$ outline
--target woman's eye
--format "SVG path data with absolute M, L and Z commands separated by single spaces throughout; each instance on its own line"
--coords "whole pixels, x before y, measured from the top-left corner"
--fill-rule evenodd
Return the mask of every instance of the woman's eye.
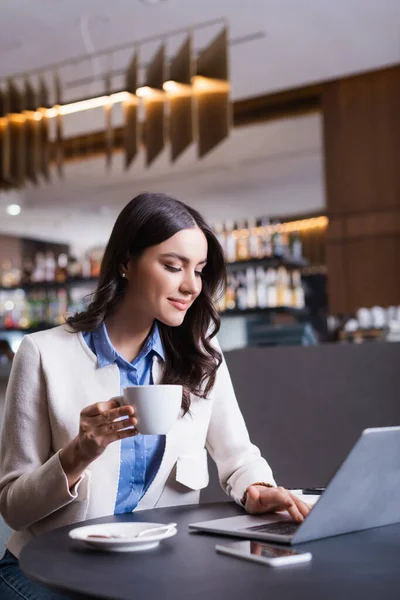
M 204 275 L 202 274 L 204 273 L 195 271 L 195 275 L 198 277 L 202 277 Z
M 171 272 L 172 272 L 176 273 L 181 271 L 181 269 L 176 267 L 174 267 L 170 265 L 164 265 L 165 269 Z

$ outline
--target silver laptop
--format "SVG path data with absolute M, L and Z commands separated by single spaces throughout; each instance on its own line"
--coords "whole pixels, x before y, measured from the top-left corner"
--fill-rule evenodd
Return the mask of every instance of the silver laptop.
M 400 522 L 400 427 L 386 427 L 365 429 L 356 443 L 303 523 L 298 524 L 281 514 L 246 515 L 190 524 L 189 529 L 195 530 L 289 544 L 294 544 L 391 524 Z

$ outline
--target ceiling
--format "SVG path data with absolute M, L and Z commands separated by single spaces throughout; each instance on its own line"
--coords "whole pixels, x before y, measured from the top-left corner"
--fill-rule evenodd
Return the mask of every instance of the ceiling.
M 267 93 L 398 63 L 400 58 L 400 1 L 396 0 L 238 0 L 165 0 L 156 5 L 148 5 L 138 0 L 50 0 L 1 0 L 0 76 L 19 71 L 29 72 L 35 68 L 121 43 L 134 41 L 216 18 L 226 17 L 230 27 L 230 64 L 233 98 L 237 99 Z M 212 220 L 222 219 L 233 212 L 237 218 L 262 211 L 276 214 L 311 210 L 324 206 L 320 118 L 316 115 L 234 130 L 230 138 L 198 163 L 193 151 L 186 152 L 176 165 L 170 166 L 167 151 L 147 170 L 141 156 L 127 174 L 123 172 L 121 154 L 114 154 L 112 171 L 106 173 L 103 158 L 66 165 L 65 179 L 39 188 L 27 187 L 20 194 L 0 195 L 0 230 L 68 241 L 80 245 L 105 241 L 116 214 L 129 199 L 144 189 L 166 191 L 198 207 Z M 106 67 L 103 61 L 90 61 L 62 72 L 63 82 L 95 74 Z M 20 203 L 24 209 L 19 217 L 7 217 L 3 206 L 14 201 Z M 65 122 L 67 136 L 85 128 L 86 117 L 80 120 Z M 194 45 L 201 48 L 213 34 L 212 28 L 197 35 Z M 150 44 L 142 53 L 143 61 L 149 59 L 156 46 Z M 112 68 L 126 64 L 128 56 L 116 56 Z M 76 88 L 65 92 L 77 98 Z
M 19 71 L 25 71 L 115 45 L 136 40 L 218 18 L 226 18 L 230 28 L 230 37 L 234 39 L 262 32 L 266 36 L 251 42 L 232 46 L 230 60 L 234 98 L 239 98 L 293 87 L 313 81 L 330 79 L 348 73 L 372 69 L 398 62 L 400 57 L 400 0 L 191 0 L 165 0 L 153 6 L 138 0 L 63 0 L 1 0 L 0 76 Z M 96 68 L 96 64 L 88 63 L 86 69 Z

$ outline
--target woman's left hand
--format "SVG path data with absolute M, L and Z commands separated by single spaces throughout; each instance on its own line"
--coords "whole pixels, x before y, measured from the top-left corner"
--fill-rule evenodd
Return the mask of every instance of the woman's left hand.
M 268 512 L 287 511 L 292 519 L 297 522 L 302 522 L 309 513 L 311 508 L 288 490 L 282 487 L 266 487 L 258 485 L 251 485 L 247 490 L 247 495 L 245 509 L 249 514 L 259 514 Z

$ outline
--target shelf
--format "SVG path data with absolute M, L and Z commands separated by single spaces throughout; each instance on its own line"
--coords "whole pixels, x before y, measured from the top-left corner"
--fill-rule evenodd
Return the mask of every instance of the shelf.
M 298 309 L 289 307 L 276 307 L 272 308 L 266 308 L 262 309 L 258 308 L 242 310 L 237 309 L 227 310 L 218 314 L 222 317 L 233 316 L 263 315 L 282 314 L 289 314 L 299 319 L 303 319 L 309 317 L 309 312 L 307 308 L 302 309 Z
M 36 290 L 60 289 L 83 285 L 94 284 L 98 283 L 98 278 L 91 278 L 70 278 L 63 282 L 49 281 L 39 282 L 32 282 L 10 287 L 4 287 L 0 286 L 0 291 L 3 292 L 14 291 L 20 289 L 26 292 Z
M 248 267 L 258 267 L 256 266 L 275 267 L 283 266 L 289 269 L 302 269 L 310 265 L 309 261 L 305 259 L 299 260 L 291 260 L 290 258 L 272 257 L 267 257 L 263 258 L 254 258 L 247 260 L 232 262 L 227 262 L 226 265 L 228 271 L 238 271 Z

